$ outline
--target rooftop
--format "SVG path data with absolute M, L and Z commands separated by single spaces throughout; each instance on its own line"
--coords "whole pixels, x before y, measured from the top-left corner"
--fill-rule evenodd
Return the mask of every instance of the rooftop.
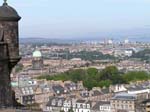
M 118 93 L 120 94 L 116 94 L 112 99 L 113 100 L 136 100 L 136 95 L 133 95 L 125 93 Z
M 8 20 L 12 21 L 10 20 L 15 21 L 16 21 L 20 19 L 21 18 L 18 14 L 16 10 L 7 4 L 5 0 L 2 6 L 0 6 L 0 20 L 3 21 L 10 21 Z

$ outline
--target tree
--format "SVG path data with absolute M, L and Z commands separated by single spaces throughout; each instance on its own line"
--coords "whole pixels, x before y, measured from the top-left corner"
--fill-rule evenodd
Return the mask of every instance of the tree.
M 95 78 L 95 77 L 98 72 L 99 71 L 95 68 L 88 68 L 87 71 L 88 76 L 91 77 Z
M 98 83 L 99 87 L 108 87 L 113 83 L 109 80 L 103 80 Z
M 149 74 L 143 71 L 131 71 L 133 72 L 129 72 L 123 75 L 125 76 L 123 76 L 124 80 L 126 80 L 128 82 L 142 80 L 148 80 L 150 76 Z
M 102 75 L 101 73 L 101 79 L 103 80 L 107 80 L 108 79 L 112 80 L 114 75 L 118 75 L 119 73 L 119 72 L 116 66 L 109 66 L 107 67 L 101 71 Z
M 85 87 L 89 89 L 87 90 L 91 90 L 94 87 L 108 87 L 112 84 L 123 84 L 131 82 L 131 81 L 146 80 L 150 78 L 150 76 L 147 72 L 139 71 L 139 72 L 137 71 L 125 73 L 120 73 L 116 66 L 109 66 L 107 67 L 101 71 L 99 71 L 95 68 L 89 68 L 85 70 L 86 69 L 78 69 L 72 70 L 62 73 L 58 74 L 54 76 L 43 76 L 39 77 L 39 79 L 56 80 L 64 80 L 62 81 L 70 80 L 76 83 L 79 81 L 83 81 L 84 88 Z

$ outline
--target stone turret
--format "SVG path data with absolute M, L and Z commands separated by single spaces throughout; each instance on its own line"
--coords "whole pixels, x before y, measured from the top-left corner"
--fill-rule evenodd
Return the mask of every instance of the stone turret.
M 0 6 L 0 52 L 0 74 L 0 107 L 6 106 L 4 107 L 9 107 L 13 106 L 12 94 L 11 85 L 10 74 L 12 69 L 17 63 L 20 59 L 19 53 L 19 49 L 18 32 L 18 22 L 21 18 L 18 14 L 15 9 L 9 6 L 6 2 L 6 0 L 4 0 L 4 2 L 2 6 Z
M 12 67 L 17 63 L 20 58 L 19 56 L 18 37 L 18 22 L 21 18 L 18 14 L 15 9 L 10 6 L 5 2 L 4 2 L 2 6 L 0 8 L 0 27 L 1 35 L 0 40 L 8 44 L 8 54 L 10 59 L 10 63 L 12 66 Z

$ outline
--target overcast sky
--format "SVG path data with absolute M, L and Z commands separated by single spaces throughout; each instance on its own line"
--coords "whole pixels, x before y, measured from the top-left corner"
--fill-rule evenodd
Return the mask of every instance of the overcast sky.
M 16 9 L 22 18 L 20 22 L 20 37 L 38 37 L 61 38 L 84 37 L 86 37 L 99 36 L 104 33 L 106 34 L 115 31 L 135 29 L 140 28 L 149 27 L 150 23 L 150 0 L 8 0 L 8 4 Z M 1 4 L 2 4 L 2 0 L 1 0 Z

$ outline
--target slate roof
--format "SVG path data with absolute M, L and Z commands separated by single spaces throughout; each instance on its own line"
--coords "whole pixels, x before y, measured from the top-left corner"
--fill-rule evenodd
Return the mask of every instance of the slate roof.
M 144 87 L 139 85 L 140 86 L 131 86 L 127 88 L 129 91 L 137 91 L 147 89 L 145 88 Z
M 64 88 L 60 85 L 56 85 L 52 86 L 52 88 L 56 94 L 63 94 L 64 92 Z M 59 92 L 60 93 L 57 92 L 58 90 Z
M 125 93 L 118 93 L 120 94 L 116 94 L 112 99 L 113 100 L 136 100 L 136 95 L 133 95 Z

